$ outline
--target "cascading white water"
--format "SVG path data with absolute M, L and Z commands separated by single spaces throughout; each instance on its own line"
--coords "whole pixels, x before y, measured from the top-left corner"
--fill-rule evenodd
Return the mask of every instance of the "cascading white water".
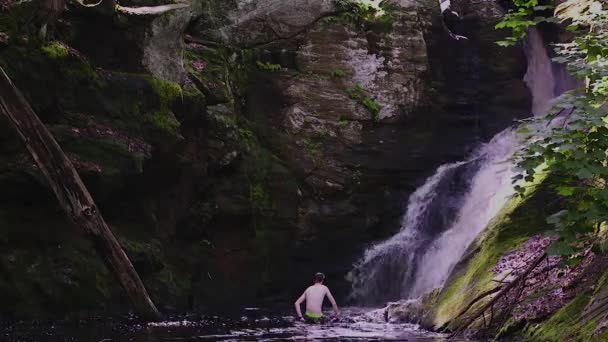
M 446 187 L 445 180 L 453 178 L 457 170 L 467 164 L 465 162 L 442 165 L 431 178 L 430 178 L 410 196 L 406 215 L 404 215 L 400 232 L 390 239 L 372 247 L 366 251 L 362 262 L 355 270 L 352 296 L 358 299 L 369 299 L 373 301 L 406 295 L 408 283 L 414 270 L 416 259 L 415 249 L 429 239 L 428 232 L 420 231 L 419 227 L 437 226 L 440 231 L 451 218 L 448 214 L 429 216 L 440 206 L 448 210 L 447 206 L 456 204 L 457 200 L 448 196 L 439 197 L 441 193 L 451 193 Z
M 487 144 L 480 149 L 476 157 L 482 161 L 482 165 L 475 175 L 467 195 L 464 199 L 460 211 L 451 227 L 432 242 L 418 263 L 417 272 L 413 278 L 414 284 L 409 294 L 409 298 L 416 298 L 428 291 L 443 285 L 455 265 L 461 258 L 469 246 L 507 202 L 514 192 L 512 182 L 513 174 L 510 158 L 519 147 L 518 134 L 511 129 L 507 129 L 496 136 Z
M 480 147 L 468 161 L 441 166 L 434 175 L 410 197 L 400 232 L 388 240 L 368 249 L 353 271 L 353 299 L 366 304 L 377 304 L 387 300 L 415 298 L 444 284 L 454 267 L 462 257 L 470 245 L 504 206 L 514 192 L 512 182 L 513 175 L 511 157 L 520 145 L 520 138 L 513 128 L 508 128 L 494 137 L 490 142 Z M 573 83 L 566 73 L 554 73 L 555 65 L 551 62 L 540 33 L 532 28 L 526 41 L 526 54 L 528 61 L 528 68 L 525 80 L 532 94 L 533 102 L 532 111 L 534 115 L 542 115 L 551 108 L 553 99 L 567 89 L 571 89 Z M 442 222 L 432 221 L 439 216 Z M 459 186 L 444 186 L 455 183 Z
M 542 38 L 538 30 L 534 29 L 529 31 L 525 51 L 528 63 L 527 72 L 524 79 L 532 94 L 532 113 L 536 116 L 544 114 L 551 108 L 552 101 L 556 97 L 555 90 L 555 78 L 553 72 L 553 64 L 549 58 Z

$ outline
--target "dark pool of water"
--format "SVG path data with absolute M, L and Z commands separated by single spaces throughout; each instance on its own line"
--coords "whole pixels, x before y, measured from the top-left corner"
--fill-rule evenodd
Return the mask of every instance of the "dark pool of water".
M 391 324 L 383 321 L 381 315 L 369 310 L 351 308 L 343 311 L 342 317 L 338 322 L 322 325 L 311 325 L 295 321 L 293 316 L 282 315 L 255 308 L 248 308 L 235 317 L 209 317 L 191 316 L 177 317 L 164 322 L 148 324 L 129 320 L 118 321 L 102 320 L 91 320 L 75 322 L 18 322 L 4 325 L 1 329 L 0 341 L 92 341 L 96 342 L 125 341 L 263 341 L 400 341 L 433 342 L 448 341 L 444 335 L 424 331 L 411 324 Z

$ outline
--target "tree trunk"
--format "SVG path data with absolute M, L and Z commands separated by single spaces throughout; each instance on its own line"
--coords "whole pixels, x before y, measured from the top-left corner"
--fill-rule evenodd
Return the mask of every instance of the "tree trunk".
M 149 296 L 143 284 L 128 257 L 107 225 L 89 193 L 73 165 L 51 134 L 40 120 L 23 96 L 0 66 L 0 111 L 7 118 L 39 168 L 48 181 L 60 204 L 67 214 L 71 222 L 84 230 L 94 243 L 95 248 L 110 268 L 127 293 L 136 311 L 145 320 L 159 320 L 161 316 Z

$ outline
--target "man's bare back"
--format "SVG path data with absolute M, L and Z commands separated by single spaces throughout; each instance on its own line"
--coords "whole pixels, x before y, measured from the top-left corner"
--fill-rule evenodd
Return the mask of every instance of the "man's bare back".
M 306 300 L 306 316 L 309 318 L 322 318 L 322 307 L 324 299 L 327 296 L 333 308 L 336 315 L 339 315 L 339 310 L 335 300 L 327 286 L 323 285 L 324 276 L 318 273 L 315 277 L 315 284 L 307 288 L 297 301 L 295 303 L 295 307 L 299 318 L 303 319 L 300 306 Z

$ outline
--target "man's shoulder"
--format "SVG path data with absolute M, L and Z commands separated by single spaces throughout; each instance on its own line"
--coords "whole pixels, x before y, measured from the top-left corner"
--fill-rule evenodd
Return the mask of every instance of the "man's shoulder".
M 321 290 L 322 291 L 328 291 L 329 289 L 324 285 L 310 285 L 306 290 L 306 292 L 311 291 L 315 291 L 317 292 Z

